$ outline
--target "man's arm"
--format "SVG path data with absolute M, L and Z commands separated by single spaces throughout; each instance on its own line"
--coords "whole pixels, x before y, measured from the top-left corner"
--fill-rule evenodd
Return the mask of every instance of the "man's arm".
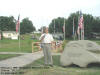
M 40 38 L 39 37 L 40 42 L 45 38 L 45 34 L 42 34 Z

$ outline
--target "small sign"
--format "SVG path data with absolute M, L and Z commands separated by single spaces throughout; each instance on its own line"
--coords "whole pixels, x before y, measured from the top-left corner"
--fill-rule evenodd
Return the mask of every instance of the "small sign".
M 18 37 L 16 36 L 11 37 L 12 40 L 18 40 Z

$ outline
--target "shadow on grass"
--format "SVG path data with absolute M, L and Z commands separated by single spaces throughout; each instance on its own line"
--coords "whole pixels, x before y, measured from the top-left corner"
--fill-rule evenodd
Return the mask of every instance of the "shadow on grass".
M 41 58 L 37 60 L 33 63 L 29 65 L 26 65 L 34 68 L 37 67 L 38 68 L 43 66 L 44 64 L 44 57 Z M 53 65 L 58 67 L 62 67 L 60 63 L 60 55 L 54 55 L 53 58 Z M 88 64 L 86 68 L 94 68 L 95 67 L 100 68 L 100 63 L 91 63 L 89 64 Z M 71 65 L 70 65 L 66 67 L 63 66 L 63 68 L 69 68 L 67 67 L 74 68 L 83 68 L 77 65 L 73 64 Z
M 45 66 L 44 65 L 44 57 L 41 58 L 30 64 L 24 67 L 38 68 L 49 68 Z M 54 57 L 53 55 L 53 65 L 56 66 L 60 66 L 60 56 L 59 55 L 55 55 Z

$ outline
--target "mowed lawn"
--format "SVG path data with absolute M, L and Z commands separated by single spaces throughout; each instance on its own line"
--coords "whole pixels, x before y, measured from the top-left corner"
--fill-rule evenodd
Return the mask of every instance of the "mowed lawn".
M 27 52 L 31 53 L 32 51 L 32 42 L 37 42 L 40 40 L 32 39 L 31 40 L 31 35 L 27 34 L 28 35 L 24 35 L 24 40 L 21 39 L 20 42 L 20 50 L 19 47 L 19 40 L 14 40 L 6 39 L 0 40 L 0 52 Z M 100 40 L 92 40 L 90 41 L 94 41 L 100 45 Z M 38 51 L 38 48 L 35 48 L 34 51 Z M 68 41 L 68 40 L 67 39 L 67 41 Z
M 15 40 L 7 39 L 0 40 L 0 52 L 32 52 L 32 42 L 37 42 L 39 40 L 33 39 L 32 40 L 30 35 L 24 35 L 24 40 L 21 39 L 20 42 L 20 49 L 19 46 L 19 40 Z M 36 48 L 35 51 L 37 51 Z
M 100 40 L 91 40 L 93 41 L 100 45 Z
M 49 67 L 45 67 L 43 66 L 44 62 L 44 58 L 39 59 L 32 63 L 33 64 L 27 65 L 25 69 L 22 69 L 18 72 L 20 73 L 21 72 L 24 74 L 16 74 L 19 75 L 100 75 L 100 65 L 98 66 L 91 66 L 87 68 L 82 68 L 75 66 L 66 67 L 62 67 L 60 64 L 60 57 L 58 54 L 57 56 L 53 56 L 54 66 L 52 67 L 47 68 Z M 28 70 L 27 68 L 28 66 Z

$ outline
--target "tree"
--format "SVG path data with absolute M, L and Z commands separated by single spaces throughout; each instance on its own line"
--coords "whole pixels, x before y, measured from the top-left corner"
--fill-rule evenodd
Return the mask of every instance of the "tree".
M 60 17 L 57 18 L 52 20 L 52 21 L 49 25 L 49 31 L 50 33 L 54 33 L 54 30 L 55 30 L 55 33 L 63 33 L 63 31 L 64 19 L 66 18 Z M 54 25 L 55 25 L 55 29 L 54 29 Z
M 23 34 L 32 32 L 36 30 L 34 26 L 33 25 L 32 21 L 27 18 L 24 18 L 20 24 L 20 33 Z
M 100 17 L 94 17 L 92 30 L 94 31 L 92 32 L 99 33 L 100 33 Z
M 15 31 L 15 25 L 16 27 L 15 23 L 15 20 L 13 16 L 8 17 L 4 16 L 0 16 L 0 30 L 3 31 Z

